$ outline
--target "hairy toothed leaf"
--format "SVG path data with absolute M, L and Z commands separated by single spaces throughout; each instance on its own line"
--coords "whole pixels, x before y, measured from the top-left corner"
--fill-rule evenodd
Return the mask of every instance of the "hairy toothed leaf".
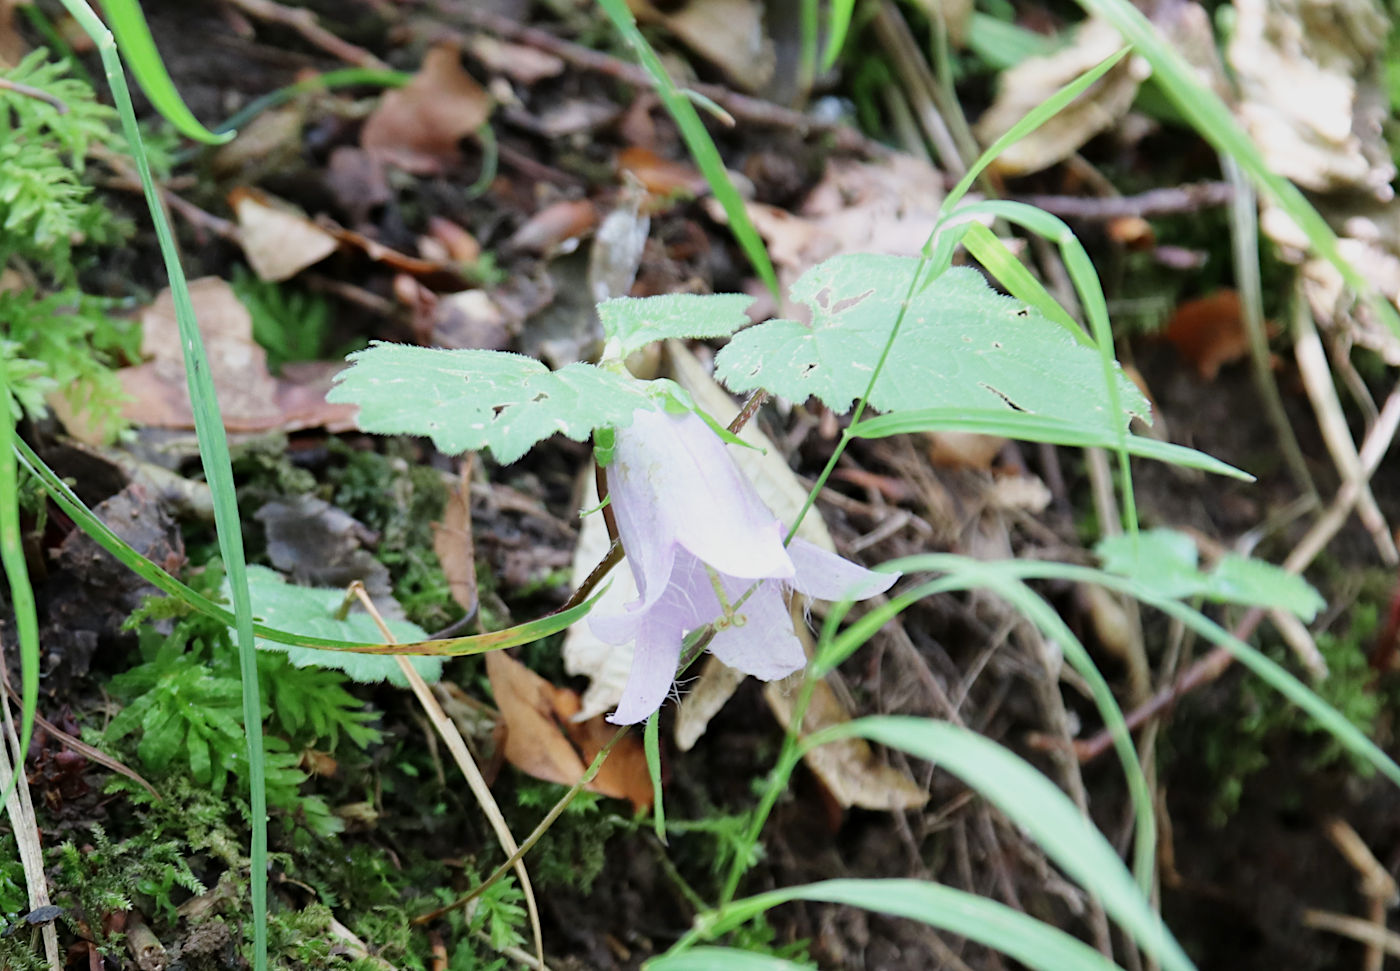
M 606 340 L 617 342 L 623 357 L 655 341 L 670 339 L 727 337 L 749 322 L 746 311 L 754 298 L 740 294 L 669 294 L 644 298 L 615 298 L 599 304 L 597 310 Z
M 1285 609 L 1310 622 L 1326 603 L 1319 593 L 1301 577 L 1270 563 L 1228 553 L 1208 573 L 1199 570 L 1196 544 L 1189 536 L 1176 530 L 1155 529 L 1142 532 L 1136 536 L 1122 535 L 1103 539 L 1094 547 L 1106 571 L 1130 578 L 1143 584 L 1159 595 L 1176 599 L 1200 596 L 1213 601 Z
M 339 373 L 327 401 L 359 404 L 359 428 L 377 434 L 406 434 L 430 437 L 438 449 L 447 455 L 489 448 L 497 461 L 508 464 L 518 459 L 536 443 L 557 433 L 583 442 L 595 428 L 628 425 L 635 409 L 656 407 L 658 390 L 684 400 L 679 388 L 667 382 L 644 383 L 603 368 L 577 362 L 554 372 L 537 360 L 519 354 L 480 350 L 452 350 L 377 343 L 348 357 L 352 367 Z
M 286 583 L 278 573 L 265 567 L 249 566 L 248 585 L 256 617 L 270 626 L 306 635 L 370 643 L 383 641 L 382 635 L 371 618 L 356 605 L 340 620 L 336 615 L 345 600 L 345 591 L 340 589 L 301 587 Z M 288 646 L 259 637 L 256 642 L 259 649 L 285 652 L 290 662 L 297 667 L 312 665 L 341 670 L 357 682 L 378 682 L 387 680 L 404 687 L 407 683 L 394 657 Z M 428 635 L 415 624 L 401 620 L 386 620 L 386 625 L 398 641 L 407 643 L 425 640 Z M 441 677 L 442 659 L 433 657 L 411 657 L 410 661 L 427 682 L 434 682 Z
M 1120 371 L 1116 373 L 1124 414 L 1110 415 L 1106 401 L 1102 364 L 1096 352 L 1073 339 L 1064 329 L 1025 304 L 994 292 L 975 270 L 954 267 L 915 291 L 869 403 L 884 413 L 933 408 L 1003 408 L 1062 419 L 1075 428 L 1118 431 L 1134 415 L 1148 416 L 1149 407 L 1141 392 Z M 790 297 L 811 307 L 812 324 L 776 319 L 740 331 L 716 357 L 716 375 L 734 392 L 761 388 L 798 402 L 814 396 L 837 412 L 845 413 L 865 391 L 920 264 L 917 259 L 867 254 L 838 255 L 806 272 L 790 289 Z

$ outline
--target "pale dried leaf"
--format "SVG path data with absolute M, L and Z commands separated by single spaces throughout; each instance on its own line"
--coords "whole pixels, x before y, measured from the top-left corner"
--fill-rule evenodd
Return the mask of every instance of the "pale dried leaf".
M 1002 153 L 994 164 L 996 169 L 1009 177 L 1034 173 L 1066 159 L 1095 136 L 1109 129 L 1127 113 L 1136 95 L 1142 70 L 1133 59 L 1124 59 L 1062 111 Z M 1120 33 L 1105 21 L 1091 18 L 1079 26 L 1072 41 L 1066 47 L 1046 56 L 1028 58 L 1003 72 L 999 79 L 996 100 L 977 122 L 976 133 L 981 143 L 989 145 L 1057 91 L 1125 46 Z
M 864 739 L 852 738 L 816 747 L 806 753 L 803 760 L 827 788 L 836 802 L 844 808 L 857 807 L 874 810 L 891 811 L 919 808 L 927 802 L 929 795 L 904 773 L 882 761 Z M 805 737 L 825 728 L 850 721 L 851 716 L 829 684 L 824 680 L 817 683 L 801 727 L 801 734 Z M 785 679 L 764 685 L 764 696 L 779 723 L 786 729 L 792 721 L 794 699 L 798 696 L 803 674 L 799 672 Z M 809 656 L 812 650 L 811 635 L 797 617 L 796 630 Z
M 249 264 L 260 280 L 276 282 L 285 280 L 328 256 L 340 246 L 338 240 L 291 205 L 259 191 L 240 186 L 229 193 L 229 202 L 238 219 L 240 242 Z
M 433 524 L 433 547 L 448 583 L 451 598 L 469 614 L 477 609 L 477 588 L 470 502 L 470 465 L 464 461 L 458 488 L 449 493 L 441 522 Z
M 735 86 L 751 93 L 759 92 L 772 78 L 777 63 L 774 48 L 764 29 L 762 5 L 754 0 L 690 0 L 681 10 L 664 17 L 664 24 L 690 48 L 720 69 Z
M 565 63 L 561 58 L 535 47 L 512 43 L 484 34 L 474 34 L 468 39 L 467 48 L 488 70 L 500 73 L 522 84 L 531 85 L 545 79 L 563 74 Z
M 1369 0 L 1241 0 L 1235 4 L 1236 22 L 1227 52 L 1240 91 L 1239 115 L 1272 170 L 1314 191 L 1362 190 L 1385 202 L 1393 196 L 1390 183 L 1397 173 L 1380 127 L 1387 114 L 1386 100 L 1378 84 L 1377 59 L 1381 56 L 1390 25 L 1380 4 Z

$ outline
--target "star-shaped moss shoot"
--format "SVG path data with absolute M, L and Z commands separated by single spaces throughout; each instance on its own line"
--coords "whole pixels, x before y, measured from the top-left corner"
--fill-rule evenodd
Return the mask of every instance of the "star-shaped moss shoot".
M 617 430 L 607 477 L 610 501 L 620 537 L 641 596 L 619 616 L 589 618 L 594 633 L 609 644 L 634 643 L 633 664 L 620 703 L 608 721 L 629 725 L 647 719 L 664 701 L 675 678 L 685 634 L 709 623 L 716 628 L 708 647 L 723 663 L 765 681 L 781 678 L 804 666 L 806 659 L 793 627 L 785 596 L 789 590 L 827 600 L 868 598 L 888 589 L 898 575 L 873 572 L 795 537 L 785 548 L 783 525 L 764 503 L 728 453 L 719 436 L 696 414 L 639 409 L 631 425 Z

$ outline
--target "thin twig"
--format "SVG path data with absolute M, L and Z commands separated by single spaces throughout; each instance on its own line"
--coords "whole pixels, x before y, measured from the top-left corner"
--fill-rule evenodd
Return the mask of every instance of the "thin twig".
M 0 91 L 9 91 L 19 95 L 43 102 L 54 108 L 61 115 L 69 113 L 69 106 L 58 97 L 40 89 L 23 83 L 0 77 Z
M 1310 309 L 1299 288 L 1294 297 L 1295 352 L 1301 376 L 1329 452 L 1344 483 L 1356 483 L 1359 490 L 1356 505 L 1358 517 L 1371 535 L 1384 563 L 1393 566 L 1400 562 L 1400 554 L 1365 476 L 1333 383 L 1327 361 Z
M 1032 195 L 1009 197 L 1064 218 L 1083 221 L 1102 222 L 1131 217 L 1150 218 L 1167 215 L 1191 213 L 1228 204 L 1235 192 L 1229 182 L 1200 182 L 1192 184 L 1150 190 L 1136 195 L 1103 197 L 1093 196 Z
M 28 780 L 24 772 L 24 757 L 7 698 L 0 694 L 0 710 L 3 714 L 5 744 L 0 744 L 0 783 L 8 788 L 9 780 L 4 777 L 13 773 L 17 775 L 17 783 L 10 793 L 5 808 L 9 816 L 24 874 L 30 911 L 47 906 L 50 902 L 37 821 L 32 802 Z M 56 931 L 53 921 L 42 924 L 41 932 L 50 971 L 61 969 Z
M 320 25 L 314 13 L 308 9 L 288 7 L 270 0 L 229 0 L 232 4 L 254 18 L 290 27 L 302 35 L 308 42 L 340 60 L 368 69 L 386 71 L 391 70 L 390 66 L 368 51 L 341 39 Z
M 532 885 L 522 861 L 515 857 L 519 849 L 487 785 L 455 724 L 445 713 L 422 677 L 405 656 L 396 655 L 399 666 L 414 694 L 463 773 L 482 810 L 508 857 L 515 858 L 514 869 L 520 880 L 531 924 L 538 967 L 545 969 L 540 919 Z M 359 599 L 388 643 L 398 643 L 384 623 L 360 580 L 350 583 L 348 593 Z
M 455 909 L 466 905 L 518 864 L 529 851 L 549 829 L 575 798 L 597 775 L 612 748 L 627 732 L 629 726 L 622 726 L 602 748 L 584 773 L 575 783 L 557 802 L 512 855 L 475 888 L 452 902 L 427 913 L 412 918 L 410 923 L 420 925 L 434 920 Z
M 1337 913 L 1306 908 L 1302 913 L 1302 923 L 1307 927 L 1330 932 L 1364 944 L 1375 946 L 1390 956 L 1400 957 L 1400 935 L 1364 919 Z

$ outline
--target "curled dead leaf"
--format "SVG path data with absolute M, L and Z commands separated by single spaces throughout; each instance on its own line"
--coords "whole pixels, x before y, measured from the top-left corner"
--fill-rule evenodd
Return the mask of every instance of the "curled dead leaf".
M 579 695 L 568 689 L 554 686 L 503 651 L 490 651 L 485 658 L 487 673 L 505 729 L 504 756 L 510 764 L 536 778 L 567 786 L 575 785 L 587 766 L 616 731 L 599 717 L 581 725 L 570 722 L 579 712 Z M 599 773 L 586 788 L 604 795 L 628 799 L 638 811 L 651 805 L 652 789 L 641 744 L 635 733 L 619 739 Z

